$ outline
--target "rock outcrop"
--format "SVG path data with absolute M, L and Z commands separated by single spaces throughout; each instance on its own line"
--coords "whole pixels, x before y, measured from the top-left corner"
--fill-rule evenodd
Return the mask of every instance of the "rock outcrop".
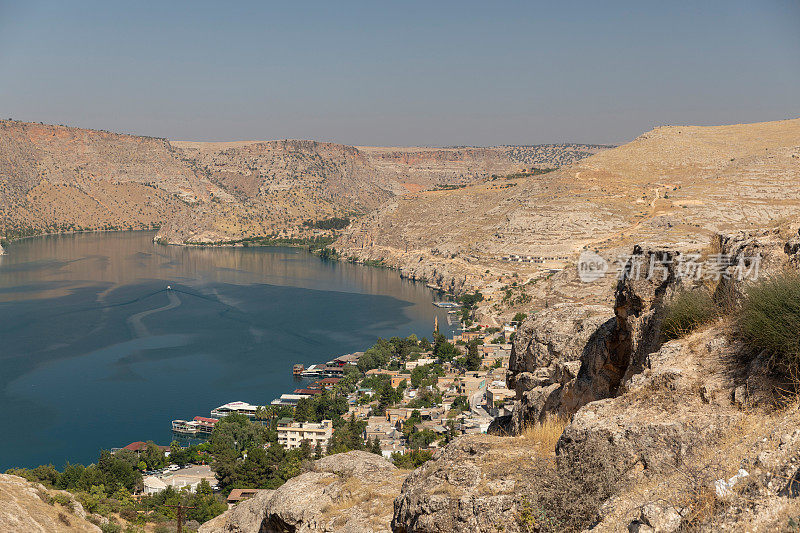
M 674 253 L 660 250 L 644 251 L 636 246 L 617 285 L 613 312 L 601 306 L 583 306 L 579 304 L 559 304 L 534 315 L 522 324 L 513 343 L 507 378 L 508 386 L 516 391 L 517 397 L 511 418 L 497 425 L 497 429 L 519 434 L 526 425 L 541 421 L 548 416 L 569 417 L 587 403 L 616 395 L 628 380 L 642 370 L 645 357 L 660 345 L 664 302 L 680 283 L 675 274 Z M 656 275 L 648 276 L 647 267 L 652 264 L 658 266 Z
M 237 504 L 233 508 L 209 521 L 202 524 L 198 531 L 200 533 L 261 533 L 265 531 L 264 520 L 269 502 L 274 494 L 275 490 L 261 490 L 256 495 Z
M 511 418 L 504 429 L 514 434 L 522 433 L 526 425 L 541 421 L 549 415 L 567 416 L 562 401 L 564 391 L 573 389 L 584 359 L 594 359 L 598 351 L 605 352 L 605 341 L 615 326 L 612 310 L 606 307 L 564 303 L 544 310 L 524 322 L 517 331 L 513 344 L 507 376 L 508 387 L 516 392 L 517 399 Z
M 325 457 L 312 463 L 311 470 L 291 479 L 275 491 L 265 491 L 246 501 L 200 527 L 200 533 L 256 533 L 367 532 L 388 532 L 392 513 L 392 501 L 399 493 L 401 485 L 407 474 L 380 456 L 362 451 L 354 451 Z
M 86 514 L 80 504 L 72 496 L 68 495 L 69 506 L 64 506 L 53 501 L 51 493 L 40 484 L 32 483 L 20 477 L 12 475 L 0 474 L 0 531 L 17 532 L 47 532 L 62 533 L 85 532 L 100 533 L 100 528 L 86 520 Z
M 392 529 L 395 533 L 469 533 L 481 531 L 523 531 L 517 519 L 526 495 L 531 491 L 541 467 L 532 455 L 536 450 L 502 438 L 476 435 L 459 438 L 436 454 L 434 458 L 412 473 L 403 484 L 402 493 L 396 500 Z

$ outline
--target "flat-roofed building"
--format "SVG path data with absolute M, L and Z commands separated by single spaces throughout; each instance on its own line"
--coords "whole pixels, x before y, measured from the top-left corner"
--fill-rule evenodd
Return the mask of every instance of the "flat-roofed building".
M 279 399 L 274 399 L 271 403 L 271 405 L 284 406 L 296 406 L 300 399 L 307 398 L 311 396 L 307 394 L 282 394 Z
M 486 393 L 486 404 L 488 412 L 494 416 L 497 416 L 497 410 L 505 403 L 515 398 L 516 392 L 505 387 L 488 387 Z
M 253 418 L 259 406 L 240 401 L 235 401 L 218 407 L 211 411 L 211 416 L 218 419 L 233 413 L 243 414 L 249 417 Z
M 469 396 L 476 393 L 480 390 L 485 388 L 486 384 L 486 377 L 470 375 L 465 375 L 458 378 L 455 383 L 459 394 Z
M 410 383 L 410 374 L 402 374 L 398 371 L 393 370 L 377 369 L 367 370 L 366 374 L 367 376 L 384 375 L 388 376 L 392 387 L 397 388 L 402 382 L 408 380 Z
M 319 423 L 305 422 L 296 422 L 290 418 L 279 419 L 277 424 L 278 442 L 285 448 L 290 449 L 299 448 L 304 440 L 307 440 L 312 448 L 319 444 L 324 451 L 332 435 L 333 429 L 331 420 L 324 420 Z

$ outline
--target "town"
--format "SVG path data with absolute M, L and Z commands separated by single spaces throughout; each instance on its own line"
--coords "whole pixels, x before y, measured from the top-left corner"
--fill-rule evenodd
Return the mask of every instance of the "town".
M 172 421 L 172 430 L 178 434 L 198 437 L 211 434 L 219 419 L 233 413 L 243 415 L 256 422 L 264 423 L 280 415 L 276 426 L 279 443 L 287 449 L 298 448 L 304 440 L 325 451 L 336 427 L 344 420 L 351 417 L 364 425 L 362 436 L 365 444 L 373 445 L 377 441 L 383 456 L 391 460 L 394 454 L 406 455 L 414 451 L 431 451 L 458 435 L 485 432 L 493 419 L 506 413 L 504 406 L 514 398 L 514 392 L 506 388 L 505 375 L 511 350 L 510 337 L 516 329 L 511 323 L 500 329 L 478 324 L 446 341 L 436 328 L 433 333 L 434 345 L 413 336 L 403 339 L 380 340 L 370 351 L 343 355 L 325 363 L 312 365 L 307 369 L 294 367 L 295 374 L 307 379 L 319 378 L 262 406 L 236 401 L 214 408 L 210 418 L 199 416 L 190 421 L 180 419 Z M 338 419 L 320 419 L 306 412 L 309 406 L 339 395 L 346 398 L 347 412 L 338 413 Z M 383 350 L 392 354 L 382 358 L 374 356 Z

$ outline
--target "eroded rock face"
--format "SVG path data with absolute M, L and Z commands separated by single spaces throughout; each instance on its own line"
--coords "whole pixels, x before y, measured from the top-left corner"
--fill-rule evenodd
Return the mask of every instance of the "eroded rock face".
M 39 531 L 46 532 L 95 532 L 100 533 L 100 528 L 86 520 L 86 514 L 81 505 L 70 494 L 71 504 L 69 508 L 56 503 L 48 503 L 44 500 L 51 495 L 42 485 L 30 482 L 18 476 L 0 474 L 0 531 L 17 532 Z
M 507 430 L 518 435 L 526 425 L 541 420 L 549 414 L 562 414 L 562 399 L 565 391 L 571 391 L 584 359 L 595 359 L 598 351 L 605 351 L 604 340 L 614 325 L 613 315 L 610 309 L 600 306 L 585 306 L 577 304 L 559 304 L 547 309 L 523 323 L 515 337 L 507 375 L 507 385 L 516 391 L 517 399 Z
M 517 435 L 525 426 L 551 415 L 569 417 L 587 403 L 616 395 L 625 382 L 642 370 L 645 357 L 660 347 L 664 302 L 678 286 L 673 252 L 656 250 L 646 251 L 636 247 L 617 287 L 613 312 L 603 306 L 582 306 L 578 304 L 559 304 L 529 319 L 522 325 L 513 345 L 507 378 L 508 386 L 516 391 L 517 398 L 511 418 L 501 428 Z M 654 276 L 647 277 L 652 263 Z

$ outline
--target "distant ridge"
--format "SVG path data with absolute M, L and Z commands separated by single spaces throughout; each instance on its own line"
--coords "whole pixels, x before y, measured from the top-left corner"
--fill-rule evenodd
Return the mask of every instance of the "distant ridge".
M 81 128 L 4 120 L 0 122 L 0 238 L 9 239 L 38 234 L 69 231 L 162 228 L 160 238 L 171 243 L 217 242 L 259 235 L 300 235 L 305 221 L 367 212 L 396 196 L 443 186 L 460 186 L 518 170 L 525 165 L 555 165 L 581 158 L 597 150 L 578 145 L 567 148 L 525 149 L 515 154 L 507 148 L 438 149 L 348 146 L 334 143 L 300 140 L 210 142 L 179 141 Z

